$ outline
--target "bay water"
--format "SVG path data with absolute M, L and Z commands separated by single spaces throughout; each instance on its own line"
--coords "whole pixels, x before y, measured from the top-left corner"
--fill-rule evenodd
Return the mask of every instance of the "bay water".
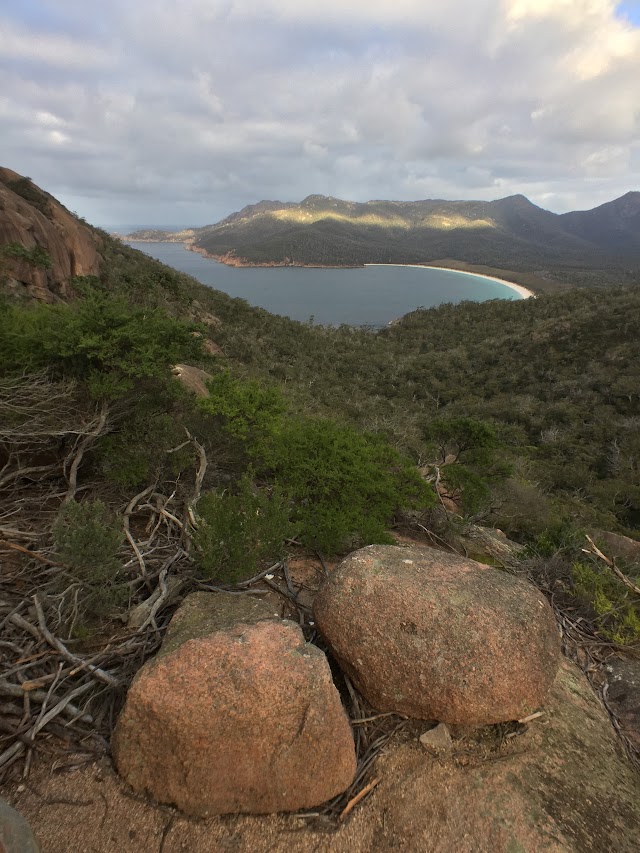
M 352 269 L 285 267 L 230 267 L 185 249 L 181 243 L 127 242 L 131 246 L 168 265 L 190 275 L 204 284 L 274 313 L 305 322 L 311 319 L 316 323 L 334 325 L 344 324 L 380 327 L 419 307 L 432 307 L 444 303 L 456 303 L 466 300 L 481 302 L 493 299 L 521 299 L 520 294 L 499 282 L 473 275 L 446 270 L 394 265 L 373 265 Z

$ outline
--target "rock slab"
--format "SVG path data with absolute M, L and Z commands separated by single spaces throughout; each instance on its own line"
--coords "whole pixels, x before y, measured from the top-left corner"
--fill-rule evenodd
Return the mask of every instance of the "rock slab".
M 460 725 L 486 725 L 520 718 L 541 706 L 556 675 L 560 658 L 560 640 L 553 613 L 542 594 L 534 586 L 505 572 L 434 549 L 391 546 L 368 546 L 348 556 L 328 578 L 314 601 L 315 621 L 344 669 L 368 701 L 379 711 L 394 711 L 413 717 Z
M 605 667 L 608 684 L 607 699 L 618 719 L 623 732 L 640 754 L 640 660 L 635 658 L 621 659 L 610 658 Z
M 133 681 L 113 738 L 112 751 L 118 771 L 136 791 L 149 793 L 158 802 L 172 803 L 187 814 L 199 816 L 230 813 L 266 813 L 315 807 L 345 790 L 352 781 L 356 767 L 354 743 L 349 722 L 332 679 L 326 656 L 317 648 L 306 643 L 298 626 L 288 622 L 263 621 L 256 624 L 242 624 L 199 638 L 187 640 L 171 652 L 147 663 Z

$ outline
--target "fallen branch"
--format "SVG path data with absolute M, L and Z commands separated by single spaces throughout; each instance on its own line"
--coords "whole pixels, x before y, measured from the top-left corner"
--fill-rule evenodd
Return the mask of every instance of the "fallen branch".
M 40 632 L 46 641 L 62 655 L 67 660 L 90 672 L 95 678 L 112 687 L 117 687 L 119 684 L 118 680 L 105 671 L 87 662 L 70 652 L 63 643 L 50 632 L 47 627 L 43 610 L 37 595 L 32 597 L 33 599 L 38 618 Z
M 127 623 L 127 627 L 142 631 L 149 625 L 155 628 L 155 617 L 162 606 L 166 604 L 169 598 L 177 595 L 184 584 L 183 580 L 174 576 L 167 578 L 168 568 L 161 570 L 158 580 L 158 586 L 151 596 L 136 607 L 130 612 Z
M 145 562 L 141 552 L 134 539 L 130 529 L 130 518 L 138 502 L 149 494 L 153 492 L 155 488 L 155 484 L 148 487 L 133 497 L 129 502 L 123 515 L 123 525 L 126 537 L 133 550 L 139 565 L 142 576 L 145 577 L 147 573 Z
M 381 780 L 378 776 L 370 782 L 356 795 L 348 803 L 340 814 L 338 820 L 342 821 L 364 797 L 365 797 L 378 785 Z
M 595 544 L 590 536 L 586 534 L 586 538 L 590 546 L 590 549 L 581 549 L 586 553 L 592 553 L 601 559 L 610 569 L 614 574 L 625 586 L 637 595 L 640 596 L 640 588 L 636 585 L 625 575 L 618 568 L 615 564 L 614 560 L 603 554 Z
M 8 541 L 3 539 L 4 540 L 0 540 L 0 546 L 5 547 L 24 554 L 44 564 L 63 568 L 67 568 L 62 564 L 40 554 L 20 545 Z
M 194 447 L 198 455 L 199 463 L 196 474 L 193 494 L 187 504 L 183 529 L 184 549 L 189 552 L 191 544 L 191 538 L 189 530 L 189 524 L 193 528 L 197 527 L 197 521 L 195 509 L 197 503 L 200 497 L 208 462 L 204 448 L 197 440 L 193 438 L 189 430 L 184 427 L 189 440 Z

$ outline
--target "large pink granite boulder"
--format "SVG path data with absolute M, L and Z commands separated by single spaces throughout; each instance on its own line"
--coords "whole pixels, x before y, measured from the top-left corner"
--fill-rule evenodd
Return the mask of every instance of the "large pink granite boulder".
M 315 621 L 341 665 L 368 701 L 379 711 L 395 711 L 415 718 L 432 719 L 452 724 L 483 725 L 520 718 L 538 707 L 544 700 L 559 668 L 560 642 L 553 612 L 542 594 L 528 582 L 496 569 L 436 550 L 390 546 L 368 546 L 349 555 L 325 582 L 314 602 Z
M 189 640 L 145 665 L 132 684 L 111 745 L 117 769 L 136 791 L 149 793 L 158 802 L 172 803 L 188 814 L 201 816 L 236 812 L 265 813 L 315 807 L 345 790 L 354 777 L 356 762 L 352 732 L 323 651 L 305 642 L 299 627 L 291 622 L 265 621 L 254 624 L 239 624 L 203 637 Z

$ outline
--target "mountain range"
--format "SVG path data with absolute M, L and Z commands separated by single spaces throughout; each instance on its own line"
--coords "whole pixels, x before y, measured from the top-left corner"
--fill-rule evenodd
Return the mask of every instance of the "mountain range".
M 442 263 L 451 260 L 470 265 L 481 265 L 522 272 L 553 273 L 571 279 L 581 272 L 596 270 L 620 276 L 640 271 L 640 192 L 632 191 L 620 198 L 590 210 L 556 214 L 535 205 L 521 194 L 493 201 L 463 201 L 429 200 L 408 202 L 377 200 L 360 203 L 314 194 L 299 202 L 263 201 L 247 206 L 217 223 L 180 232 L 140 231 L 128 235 L 127 239 L 186 241 L 192 249 L 232 265 L 282 265 L 359 266 L 366 263 Z

